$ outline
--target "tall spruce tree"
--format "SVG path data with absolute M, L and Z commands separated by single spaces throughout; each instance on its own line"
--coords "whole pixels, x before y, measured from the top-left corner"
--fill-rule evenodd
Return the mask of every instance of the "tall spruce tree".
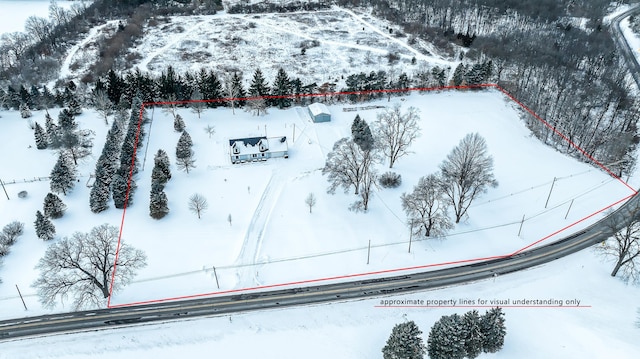
M 193 143 L 189 134 L 187 131 L 184 131 L 180 137 L 177 144 L 176 149 L 176 158 L 179 159 L 185 158 L 193 156 L 193 152 L 192 147 Z
M 45 216 L 54 219 L 61 218 L 66 210 L 66 206 L 58 196 L 52 193 L 48 193 L 44 199 L 43 210 Z
M 504 315 L 500 307 L 489 309 L 480 319 L 480 329 L 483 335 L 482 350 L 487 353 L 494 353 L 502 349 L 504 343 L 504 339 L 506 335 L 506 331 Z
M 114 206 L 119 209 L 124 209 L 126 205 L 126 207 L 130 207 L 133 203 L 133 198 L 132 193 L 136 190 L 137 186 L 134 179 L 129 177 L 128 173 L 124 174 L 120 169 L 114 176 L 111 183 L 111 187 L 112 197 L 114 202 Z
M 203 99 L 213 100 L 209 102 L 206 104 L 210 107 L 215 107 L 222 106 L 223 102 L 220 100 L 224 97 L 223 94 L 222 84 L 213 70 L 208 71 L 204 69 L 201 69 L 197 79 L 198 83 L 198 87 L 202 95 Z
M 464 346 L 467 358 L 472 359 L 476 358 L 482 353 L 484 337 L 480 325 L 480 317 L 476 309 L 464 314 L 462 318 L 464 329 Z
M 46 217 L 38 210 L 36 213 L 36 219 L 34 223 L 35 230 L 37 237 L 45 241 L 50 240 L 54 238 L 56 233 L 55 227 L 51 221 Z
M 250 97 L 261 97 L 265 96 L 269 94 L 269 89 L 266 81 L 263 75 L 261 69 L 257 68 L 253 76 L 251 84 L 249 88 L 249 93 Z
M 184 121 L 180 114 L 176 114 L 175 118 L 174 119 L 174 129 L 176 132 L 180 132 L 184 131 L 186 126 Z
M 42 149 L 46 149 L 48 146 L 48 139 L 45 131 L 36 121 L 35 126 L 35 130 L 34 134 L 35 136 L 36 148 L 40 150 Z
M 280 68 L 277 73 L 272 89 L 272 95 L 279 97 L 273 99 L 272 102 L 274 105 L 281 109 L 291 106 L 291 98 L 289 97 L 292 93 L 292 85 L 286 72 L 284 69 Z
M 425 346 L 421 337 L 422 333 L 416 324 L 412 320 L 407 322 L 395 325 L 390 336 L 382 350 L 383 356 L 384 359 L 420 359 L 424 358 L 425 350 Z
M 65 195 L 74 187 L 76 180 L 76 170 L 75 166 L 71 161 L 69 157 L 65 152 L 61 151 L 57 161 L 50 175 L 50 187 L 52 192 L 57 193 L 62 193 Z
M 152 171 L 152 183 L 156 182 L 165 185 L 170 178 L 171 180 L 170 162 L 167 154 L 163 149 L 159 149 L 154 158 L 154 167 Z
M 362 119 L 358 114 L 354 119 L 351 128 L 353 141 L 359 146 L 362 151 L 368 152 L 372 150 L 374 146 L 374 139 L 371 131 L 369 126 L 366 121 Z
M 45 125 L 46 135 L 48 140 L 48 144 L 50 148 L 55 149 L 59 148 L 60 145 L 58 137 L 59 137 L 58 132 L 58 126 L 54 122 L 52 118 L 48 112 L 45 115 Z
M 167 215 L 169 211 L 168 204 L 168 200 L 165 192 L 164 191 L 164 185 L 157 182 L 152 182 L 151 190 L 150 195 L 150 202 L 149 206 L 150 216 L 155 219 L 160 219 Z
M 427 351 L 430 359 L 463 359 L 466 354 L 464 346 L 464 341 L 461 337 L 464 331 L 462 319 L 459 315 L 454 314 L 450 316 L 444 316 L 434 324 L 430 331 L 427 343 Z

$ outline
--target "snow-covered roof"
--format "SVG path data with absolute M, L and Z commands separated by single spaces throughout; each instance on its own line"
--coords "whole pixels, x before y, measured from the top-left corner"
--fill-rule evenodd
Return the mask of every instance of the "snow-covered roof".
M 330 112 L 328 108 L 324 104 L 320 103 L 314 103 L 308 106 L 308 107 L 310 111 L 313 116 L 316 116 L 320 114 L 326 114 L 330 115 Z
M 280 137 L 273 137 L 269 138 L 263 137 L 258 137 L 234 139 L 229 139 L 229 144 L 231 148 L 231 155 L 250 154 L 257 154 L 263 152 L 281 152 L 289 150 L 285 136 Z M 260 145 L 261 143 L 267 147 L 267 151 L 260 151 Z M 234 152 L 234 148 L 238 149 L 240 152 Z

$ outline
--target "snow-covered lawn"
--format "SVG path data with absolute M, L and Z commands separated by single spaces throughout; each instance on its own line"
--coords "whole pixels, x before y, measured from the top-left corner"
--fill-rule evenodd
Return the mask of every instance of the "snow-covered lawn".
M 326 155 L 335 141 L 350 134 L 350 124 L 357 113 L 371 124 L 380 110 L 342 112 L 343 104 L 330 106 L 333 117 L 330 123 L 313 124 L 302 108 L 271 109 L 266 116 L 257 117 L 245 112 L 223 108 L 206 110 L 200 119 L 188 109 L 179 110 L 193 139 L 197 167 L 188 174 L 175 170 L 166 188 L 171 213 L 162 220 L 152 220 L 148 214 L 150 175 L 156 150 L 165 149 L 173 162 L 178 133 L 173 130 L 172 116 L 158 108 L 148 110 L 153 122 L 146 126 L 147 137 L 138 157 L 144 166 L 136 178 L 138 188 L 124 217 L 123 240 L 147 252 L 149 265 L 140 272 L 134 283 L 112 297 L 112 304 L 119 304 L 393 269 L 423 266 L 512 253 L 631 194 L 631 189 L 596 168 L 563 155 L 538 142 L 521 123 L 516 105 L 496 90 L 476 92 L 445 91 L 379 100 L 371 105 L 389 106 L 395 102 L 420 108 L 422 135 L 411 148 L 414 153 L 400 159 L 393 170 L 402 175 L 403 185 L 395 189 L 376 188 L 368 214 L 354 213 L 346 209 L 356 198 L 350 193 L 326 194 L 327 183 L 321 172 Z M 486 140 L 495 161 L 495 176 L 501 184 L 478 199 L 469 210 L 469 216 L 444 239 L 414 240 L 408 254 L 409 236 L 399 197 L 413 187 L 420 177 L 436 171 L 448 152 L 469 132 L 479 132 Z M 12 317 L 21 306 L 13 284 L 18 284 L 27 295 L 35 291 L 29 287 L 37 274 L 32 270 L 47 246 L 35 237 L 31 223 L 48 189 L 47 181 L 6 185 L 12 200 L 0 199 L 0 218 L 19 219 L 27 223 L 26 232 L 7 257 L 0 273 L 5 282 L 0 285 L 1 316 Z M 107 127 L 89 110 L 78 118 L 81 128 L 93 128 L 96 132 L 95 155 L 80 166 L 81 179 L 72 193 L 63 199 L 69 208 L 64 218 L 55 221 L 59 238 L 104 223 L 121 224 L 122 211 L 112 208 L 98 215 L 89 212 L 87 180 L 103 143 Z M 51 151 L 35 151 L 31 129 L 16 113 L 6 112 L 2 123 L 9 131 L 0 131 L 0 140 L 25 154 L 0 158 L 3 180 L 47 176 L 56 158 Z M 265 135 L 288 138 L 290 158 L 235 165 L 230 164 L 228 139 Z M 188 210 L 188 198 L 196 192 L 208 198 L 209 208 L 200 220 Z M 597 215 L 546 240 L 553 241 L 602 217 Z M 304 200 L 309 193 L 314 193 L 319 202 L 310 214 Z M 212 138 L 203 130 L 209 124 L 217 129 Z M 29 190 L 28 199 L 17 199 L 17 191 Z M 29 307 L 38 308 L 35 296 L 29 296 Z M 369 264 L 366 256 L 371 241 Z M 386 170 L 386 164 L 378 166 L 381 172 Z

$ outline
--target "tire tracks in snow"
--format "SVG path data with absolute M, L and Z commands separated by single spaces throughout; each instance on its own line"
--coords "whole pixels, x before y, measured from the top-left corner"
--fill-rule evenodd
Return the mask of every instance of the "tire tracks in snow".
M 237 287 L 245 287 L 259 285 L 256 269 L 254 265 L 257 262 L 264 237 L 264 233 L 275 205 L 284 187 L 286 176 L 282 174 L 281 169 L 274 169 L 267 185 L 254 212 L 251 220 L 246 232 L 242 247 L 235 263 L 239 268 L 237 275 L 238 278 Z
M 96 26 L 91 28 L 87 36 L 78 44 L 73 46 L 65 58 L 61 66 L 60 73 L 60 78 L 65 78 L 71 76 L 72 74 L 70 67 L 73 60 L 78 51 L 89 43 L 96 40 L 97 37 L 101 30 L 110 25 L 117 23 L 118 20 L 112 20 L 102 25 Z

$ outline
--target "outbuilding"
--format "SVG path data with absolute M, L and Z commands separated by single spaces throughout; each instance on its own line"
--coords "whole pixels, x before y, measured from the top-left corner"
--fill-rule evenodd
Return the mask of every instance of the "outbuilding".
M 308 110 L 313 122 L 318 123 L 323 122 L 327 122 L 331 121 L 331 114 L 328 108 L 324 104 L 320 103 L 314 103 L 308 106 Z

